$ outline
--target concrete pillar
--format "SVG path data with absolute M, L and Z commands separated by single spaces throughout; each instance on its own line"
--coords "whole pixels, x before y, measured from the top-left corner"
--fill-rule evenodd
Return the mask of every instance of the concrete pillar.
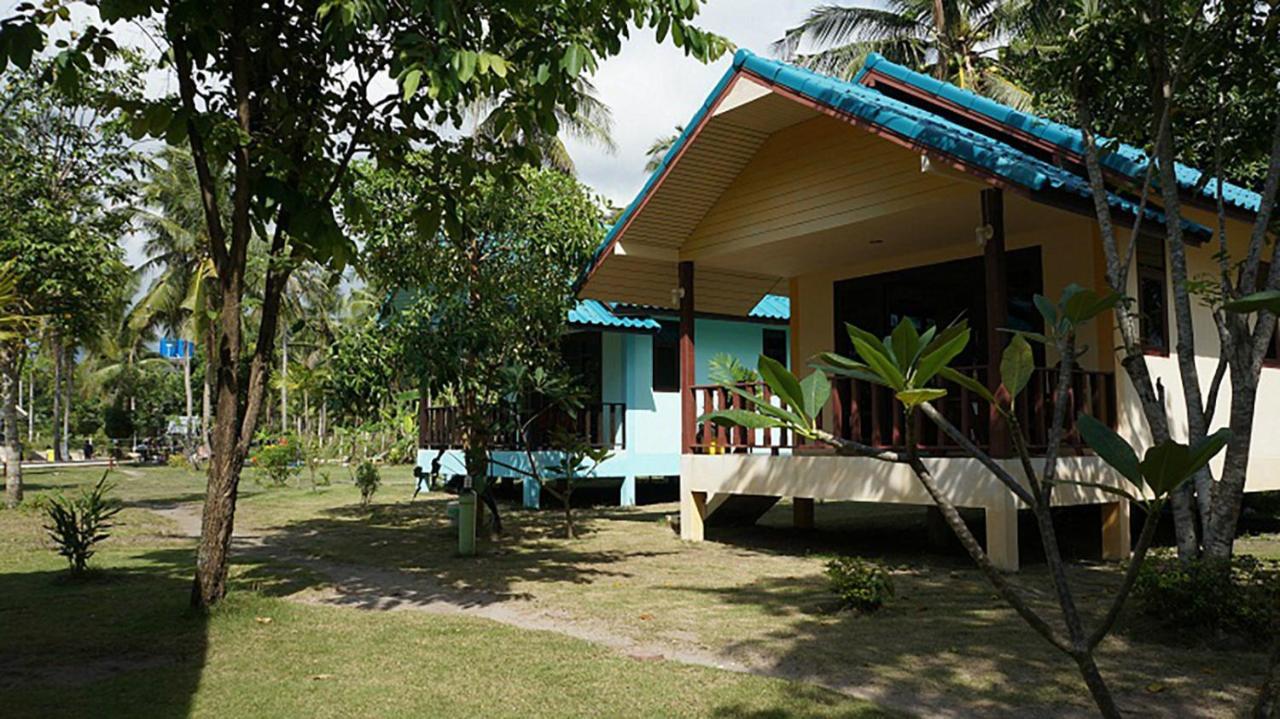
M 540 509 L 540 497 L 541 487 L 539 483 L 532 479 L 526 478 L 522 480 L 523 504 L 524 508 L 529 509 Z
M 809 530 L 814 529 L 815 525 L 815 500 L 811 498 L 805 498 L 797 497 L 793 499 L 793 528 Z
M 620 494 L 620 506 L 629 507 L 636 505 L 636 478 L 633 474 L 624 477 L 621 487 Z
M 703 541 L 706 512 L 707 493 L 699 491 L 689 491 L 682 486 L 680 494 L 680 526 L 681 538 L 688 541 Z
M 993 564 L 1003 571 L 1011 572 L 1019 570 L 1018 527 L 1018 514 L 1015 501 L 1011 498 L 998 505 L 985 507 L 986 541 L 986 551 Z
M 1128 499 L 1114 502 L 1101 504 L 1102 552 L 1102 559 L 1107 560 L 1115 560 L 1120 561 L 1128 559 L 1131 552 L 1130 517 L 1130 507 Z

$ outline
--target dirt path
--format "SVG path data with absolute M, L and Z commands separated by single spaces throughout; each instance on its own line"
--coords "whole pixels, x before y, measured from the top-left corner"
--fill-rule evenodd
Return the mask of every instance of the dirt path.
M 641 661 L 668 661 L 806 683 L 909 714 L 942 717 L 969 716 L 972 712 L 956 706 L 954 697 L 928 697 L 882 685 L 826 682 L 810 674 L 772 661 L 767 657 L 744 661 L 689 643 L 674 640 L 662 643 L 641 642 L 577 620 L 567 613 L 549 611 L 529 599 L 446 586 L 431 577 L 417 573 L 335 562 L 266 545 L 263 536 L 235 531 L 236 548 L 245 556 L 288 564 L 322 574 L 331 583 L 324 587 L 304 590 L 287 598 L 293 601 L 312 604 L 348 607 L 369 611 L 412 611 L 482 618 L 523 629 L 552 632 L 604 646 L 624 656 Z M 152 509 L 175 522 L 183 536 L 199 537 L 200 529 L 199 505 L 180 504 Z M 1058 717 L 1091 716 L 1086 712 L 1057 706 L 1051 715 Z M 983 709 L 986 716 L 1018 716 L 1018 712 Z

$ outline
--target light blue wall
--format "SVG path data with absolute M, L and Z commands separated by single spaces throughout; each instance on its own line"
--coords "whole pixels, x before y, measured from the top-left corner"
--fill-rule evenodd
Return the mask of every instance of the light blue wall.
M 634 504 L 634 477 L 679 475 L 681 421 L 681 405 L 679 392 L 655 392 L 652 387 L 653 337 L 645 334 L 606 332 L 602 336 L 602 401 L 626 403 L 625 445 L 593 473 L 597 477 L 622 479 L 621 498 L 624 505 Z M 763 331 L 767 328 L 787 330 L 786 326 L 713 319 L 697 319 L 695 325 L 695 384 L 709 384 L 709 360 L 718 354 L 729 353 L 749 367 L 755 367 L 763 346 Z M 464 473 L 461 451 L 449 451 L 441 462 L 444 474 Z M 526 467 L 528 460 L 522 453 L 496 452 L 493 457 L 497 462 Z M 418 465 L 428 468 L 435 451 L 419 450 Z M 521 477 L 519 473 L 496 466 L 491 471 L 498 477 Z M 538 506 L 537 492 L 525 491 L 526 506 Z M 538 452 L 538 464 L 554 463 L 554 459 Z

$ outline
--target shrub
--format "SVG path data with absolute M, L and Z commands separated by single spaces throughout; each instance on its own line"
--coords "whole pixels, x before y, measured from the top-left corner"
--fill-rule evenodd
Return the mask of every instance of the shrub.
M 888 569 L 878 562 L 852 557 L 838 557 L 827 562 L 826 567 L 826 574 L 833 591 L 840 599 L 842 607 L 853 609 L 861 613 L 871 613 L 881 608 L 889 598 L 894 595 L 894 585 Z
M 88 561 L 94 553 L 94 545 L 110 536 L 107 531 L 112 525 L 110 521 L 122 507 L 106 498 L 113 486 L 107 482 L 106 472 L 91 491 L 82 491 L 79 497 L 70 499 L 57 492 L 49 498 L 46 513 L 50 523 L 44 527 L 57 546 L 57 552 L 68 559 L 71 573 L 77 576 L 86 570 Z
M 290 478 L 298 474 L 301 470 L 301 457 L 299 449 L 300 445 L 286 436 L 278 440 L 265 443 L 253 454 L 252 460 L 254 464 L 266 477 L 270 483 L 276 486 L 284 486 Z
M 380 482 L 380 475 L 378 469 L 372 462 L 364 461 L 359 464 L 355 470 L 354 481 L 361 493 L 361 506 L 367 506 L 378 489 Z
M 168 467 L 176 469 L 185 469 L 190 468 L 190 463 L 185 455 L 181 453 L 170 453 L 167 458 L 166 463 Z
M 1280 590 L 1280 562 L 1265 561 L 1249 556 L 1234 557 L 1230 561 L 1202 559 L 1183 562 L 1171 554 L 1150 558 L 1140 570 L 1133 591 L 1137 611 L 1165 627 L 1182 631 L 1191 628 L 1216 633 L 1225 633 L 1258 639 L 1260 645 L 1275 634 Z

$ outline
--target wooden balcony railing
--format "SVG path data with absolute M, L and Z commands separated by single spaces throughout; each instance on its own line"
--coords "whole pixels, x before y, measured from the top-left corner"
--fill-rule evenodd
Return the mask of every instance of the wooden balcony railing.
M 553 409 L 541 414 L 528 429 L 528 448 L 536 451 L 550 448 L 556 430 L 566 430 L 586 439 L 593 448 L 625 449 L 626 404 L 614 402 L 587 403 L 575 413 Z M 461 446 L 460 408 L 453 406 L 424 408 L 420 413 L 419 446 L 430 449 L 457 448 Z M 526 450 L 525 440 L 510 429 L 521 424 L 513 410 L 502 410 L 491 420 L 491 427 L 502 428 L 494 434 L 490 444 L 491 448 L 501 450 Z
M 874 383 L 846 378 L 834 379 L 830 431 L 836 436 L 883 448 L 905 448 L 905 415 L 890 389 Z M 1080 413 L 1089 413 L 1114 428 L 1117 422 L 1115 375 L 1109 372 L 1075 370 L 1068 393 L 1063 452 L 1082 453 L 1085 449 L 1076 429 L 1076 419 Z M 716 426 L 712 423 L 696 423 L 693 452 L 772 452 L 804 446 L 786 430 L 770 429 L 752 430 Z M 1033 453 L 1041 454 L 1047 449 L 1058 370 L 1051 368 L 1035 368 L 1027 387 L 1018 397 L 1014 409 Z M 968 438 L 984 450 L 991 451 L 991 424 L 988 404 L 963 386 L 939 380 L 936 385 L 948 389 L 948 395 L 934 403 L 938 410 Z M 727 408 L 749 408 L 747 401 L 717 384 L 693 387 L 696 416 L 685 420 L 692 421 L 709 411 Z M 914 416 L 917 451 L 932 455 L 962 454 L 957 444 L 919 413 Z M 749 383 L 738 386 L 768 398 L 774 404 L 779 404 L 763 383 Z M 986 385 L 986 367 L 957 368 Z

